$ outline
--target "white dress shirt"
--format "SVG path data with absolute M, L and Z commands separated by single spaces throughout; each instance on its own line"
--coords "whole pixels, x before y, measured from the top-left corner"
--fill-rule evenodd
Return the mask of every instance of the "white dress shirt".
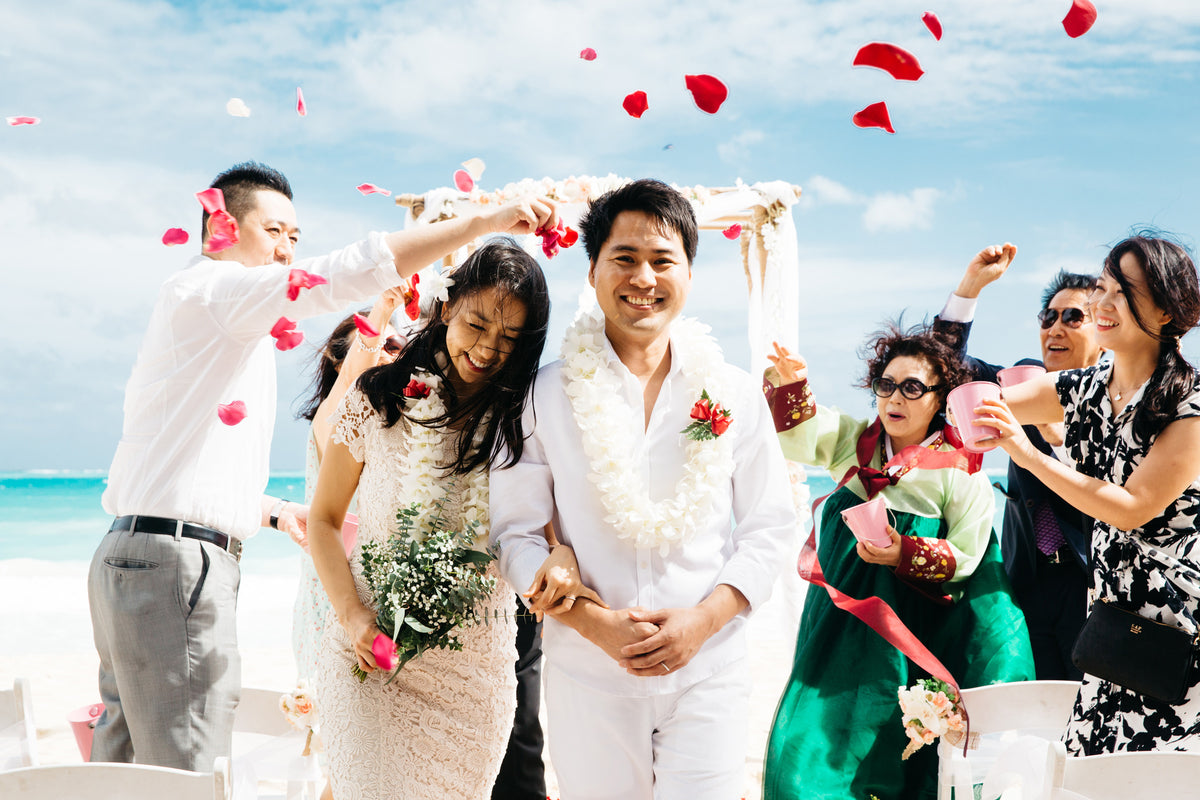
M 244 539 L 260 529 L 262 495 L 268 479 L 268 460 L 276 406 L 275 340 L 268 333 L 281 315 L 296 320 L 343 309 L 399 283 L 392 255 L 382 234 L 374 233 L 365 240 L 328 255 L 284 265 L 275 264 L 248 268 L 240 263 L 198 256 L 163 284 L 126 389 L 123 432 L 111 466 L 102 502 L 106 512 L 119 516 L 133 514 L 166 517 L 198 523 Z M 289 270 L 300 269 L 326 277 L 328 284 L 302 290 L 294 302 L 286 298 Z M 245 420 L 232 427 L 218 419 L 218 405 L 243 400 L 247 410 Z
M 639 548 L 618 536 L 589 477 L 591 469 L 564 385 L 561 361 L 540 369 L 524 415 L 524 430 L 529 432 L 520 461 L 511 468 L 492 470 L 490 492 L 492 543 L 499 546 L 501 571 L 513 587 L 524 592 L 549 552 L 542 528 L 553 518 L 559 540 L 575 549 L 582 579 L 614 609 L 640 606 L 648 610 L 696 606 L 721 583 L 738 589 L 755 609 L 765 601 L 790 551 L 796 523 L 785 463 L 760 387 L 745 373 L 730 366 L 726 385 L 737 388 L 736 397 L 712 397 L 733 412 L 733 423 L 723 435 L 734 437 L 734 469 L 727 491 L 720 493 L 705 527 L 663 556 L 657 548 Z M 546 657 L 578 681 L 606 693 L 623 696 L 647 696 L 680 691 L 745 655 L 745 614 L 740 614 L 712 637 L 686 666 L 659 677 L 635 677 L 625 672 L 602 650 L 565 625 L 548 617 L 543 630 Z M 628 416 L 611 415 L 612 425 L 628 425 L 637 433 L 639 474 L 635 478 L 656 501 L 672 498 L 684 468 L 685 437 L 681 433 L 699 396 L 688 395 L 689 382 L 683 371 L 688 354 L 671 345 L 671 368 L 661 388 L 648 424 L 643 426 L 643 393 L 639 381 L 621 362 L 606 339 L 605 349 L 609 365 L 621 377 Z

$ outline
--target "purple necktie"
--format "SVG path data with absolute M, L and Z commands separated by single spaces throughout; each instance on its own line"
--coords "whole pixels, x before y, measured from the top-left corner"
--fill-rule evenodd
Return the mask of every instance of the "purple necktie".
M 1065 545 L 1066 541 L 1048 504 L 1040 504 L 1037 509 L 1033 519 L 1035 543 L 1040 551 L 1046 555 L 1052 555 Z

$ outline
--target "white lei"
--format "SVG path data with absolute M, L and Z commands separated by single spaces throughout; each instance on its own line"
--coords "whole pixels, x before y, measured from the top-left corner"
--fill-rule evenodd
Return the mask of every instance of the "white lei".
M 452 479 L 437 465 L 448 463 L 453 459 L 454 436 L 443 429 L 421 425 L 419 421 L 439 418 L 446 413 L 446 407 L 439 393 L 440 381 L 435 375 L 421 372 L 412 376 L 429 388 L 429 396 L 422 398 L 407 398 L 410 430 L 408 456 L 403 463 L 399 483 L 401 494 L 407 504 L 420 503 L 420 508 L 413 527 L 416 532 L 429 531 L 450 485 L 459 483 L 461 476 Z M 459 509 L 459 528 L 464 531 L 471 522 L 478 522 L 474 548 L 486 551 L 489 528 L 489 485 L 486 466 L 472 470 L 467 476 Z
M 655 504 L 649 498 L 635 454 L 637 449 L 632 422 L 643 418 L 625 402 L 621 378 L 609 367 L 605 349 L 604 316 L 598 311 L 580 314 L 564 336 L 562 352 L 565 387 L 591 468 L 589 478 L 596 486 L 607 515 L 603 521 L 615 527 L 619 536 L 639 548 L 656 546 L 664 556 L 672 546 L 684 543 L 708 524 L 719 496 L 728 492 L 734 466 L 731 437 L 723 435 L 709 441 L 686 441 L 684 471 L 673 498 Z M 730 387 L 721 379 L 726 367 L 719 345 L 708 335 L 709 328 L 693 319 L 678 319 L 671 327 L 671 341 L 677 352 L 686 353 L 689 366 L 684 372 L 690 397 L 699 400 L 704 390 L 728 409 Z M 681 430 L 691 419 L 680 419 Z

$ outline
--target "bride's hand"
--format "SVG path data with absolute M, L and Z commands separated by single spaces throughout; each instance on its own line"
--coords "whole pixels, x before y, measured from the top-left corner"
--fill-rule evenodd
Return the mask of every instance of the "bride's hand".
M 583 584 L 578 576 L 578 564 L 573 550 L 569 546 L 560 544 L 553 547 L 550 554 L 539 568 L 532 583 L 523 596 L 531 599 L 529 609 L 540 621 L 544 613 L 554 615 L 570 610 L 578 598 L 588 599 L 604 608 L 609 607 L 594 591 Z
M 376 625 L 376 613 L 359 602 L 356 607 L 347 615 L 343 626 L 350 638 L 358 664 L 359 668 L 368 673 L 372 672 L 378 667 L 372 648 L 376 637 L 383 632 Z

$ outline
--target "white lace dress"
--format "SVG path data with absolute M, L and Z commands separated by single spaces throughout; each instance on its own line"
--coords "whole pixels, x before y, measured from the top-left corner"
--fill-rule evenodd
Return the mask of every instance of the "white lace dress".
M 322 736 L 327 750 L 333 793 L 338 800 L 446 800 L 450 798 L 488 798 L 505 753 L 515 711 L 515 624 L 509 615 L 512 592 L 502 579 L 485 605 L 488 615 L 501 620 L 462 629 L 463 651 L 432 650 L 409 662 L 386 687 L 387 674 L 376 671 L 362 684 L 350 672 L 355 658 L 344 628 L 330 615 L 314 678 Z M 347 395 L 335 419 L 333 442 L 345 444 L 363 467 L 358 489 L 359 539 L 349 560 L 361 600 L 371 603 L 362 579 L 360 547 L 366 542 L 387 537 L 393 529 L 396 510 L 408 504 L 399 493 L 398 467 L 408 455 L 406 421 L 387 429 L 357 387 Z M 445 510 L 451 524 L 457 524 L 458 484 L 448 488 Z

